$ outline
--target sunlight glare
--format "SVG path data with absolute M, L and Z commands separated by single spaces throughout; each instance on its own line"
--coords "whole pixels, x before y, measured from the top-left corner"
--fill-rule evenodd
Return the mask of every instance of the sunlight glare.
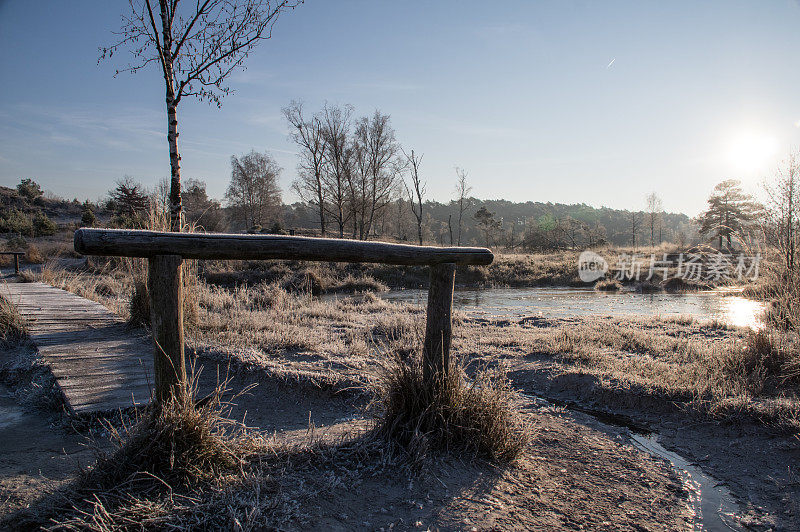
M 722 313 L 721 319 L 725 322 L 738 327 L 750 327 L 754 329 L 759 329 L 763 327 L 763 314 L 765 310 L 765 304 L 761 302 L 755 301 L 737 296 L 729 296 L 723 298 Z
M 728 145 L 727 158 L 734 170 L 745 172 L 752 172 L 764 169 L 769 163 L 772 157 L 776 156 L 778 149 L 778 143 L 776 138 L 754 130 L 743 130 L 731 137 Z

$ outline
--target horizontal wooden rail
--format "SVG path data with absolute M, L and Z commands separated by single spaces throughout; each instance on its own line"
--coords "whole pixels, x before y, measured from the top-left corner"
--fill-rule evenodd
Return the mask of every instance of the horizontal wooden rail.
M 366 262 L 405 265 L 429 265 L 450 263 L 461 265 L 489 265 L 493 260 L 493 253 L 487 248 L 450 247 L 446 248 L 338 239 L 274 235 L 254 235 L 207 233 L 176 233 L 147 231 L 81 228 L 74 233 L 74 250 L 81 254 L 91 255 L 137 257 L 152 257 L 158 255 L 178 255 L 185 259 L 211 259 L 256 260 L 276 259 L 336 262 Z
M 348 240 L 289 236 L 200 233 L 182 233 L 82 228 L 74 233 L 74 250 L 84 255 L 141 257 L 149 259 L 148 283 L 151 306 L 151 320 L 154 344 L 156 398 L 161 401 L 174 394 L 186 384 L 183 326 L 183 286 L 181 266 L 183 259 L 212 259 L 253 260 L 280 259 L 337 262 L 366 262 L 405 265 L 430 265 L 430 276 L 425 337 L 422 355 L 425 382 L 432 388 L 446 382 L 452 331 L 452 306 L 456 265 L 488 265 L 494 260 L 490 249 L 457 247 L 443 248 Z

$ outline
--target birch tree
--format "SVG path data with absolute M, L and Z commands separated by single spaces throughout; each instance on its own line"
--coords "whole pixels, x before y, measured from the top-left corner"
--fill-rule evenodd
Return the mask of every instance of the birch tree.
M 662 201 L 654 191 L 646 196 L 647 211 L 650 233 L 650 245 L 652 248 L 655 244 L 655 234 L 656 226 L 661 223 L 660 218 L 663 211 L 663 205 Z
M 316 208 L 319 219 L 321 236 L 325 236 L 326 224 L 325 208 L 326 196 L 326 189 L 323 174 L 325 170 L 325 133 L 322 120 L 318 114 L 307 118 L 303 115 L 302 103 L 293 100 L 290 105 L 282 110 L 290 127 L 290 137 L 299 149 L 298 178 L 293 182 L 292 187 L 301 200 Z
M 354 158 L 350 138 L 352 107 L 348 106 L 343 107 L 331 106 L 326 104 L 320 116 L 325 144 L 325 170 L 323 175 L 328 193 L 328 200 L 325 205 L 328 213 L 332 216 L 338 227 L 340 239 L 344 237 L 344 228 L 350 220 L 352 215 L 349 204 L 350 194 L 348 186 L 352 177 Z
M 395 193 L 400 166 L 396 158 L 399 149 L 394 130 L 390 124 L 390 117 L 376 110 L 372 117 L 361 118 L 356 125 L 355 134 L 358 155 L 360 163 L 358 167 L 361 172 L 359 202 L 359 226 L 360 238 L 364 239 L 369 236 L 376 218 L 380 216 L 391 202 Z
M 155 8 L 155 0 L 129 0 L 129 8 L 123 16 L 121 29 L 117 34 L 120 38 L 115 44 L 100 49 L 100 60 L 108 58 L 121 49 L 129 50 L 133 58 L 126 68 L 116 70 L 115 76 L 124 71 L 134 73 L 152 65 L 159 69 L 165 82 L 167 133 L 170 157 L 170 230 L 181 231 L 181 159 L 178 146 L 178 106 L 184 97 L 195 97 L 219 106 L 222 98 L 232 91 L 225 82 L 230 73 L 243 66 L 245 60 L 258 42 L 271 37 L 273 27 L 281 13 L 298 5 L 303 0 L 160 0 Z

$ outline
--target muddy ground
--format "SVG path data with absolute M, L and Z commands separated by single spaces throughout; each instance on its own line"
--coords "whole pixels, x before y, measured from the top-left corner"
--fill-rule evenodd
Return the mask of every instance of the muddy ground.
M 800 462 L 800 436 L 795 432 L 745 419 L 729 417 L 718 420 L 710 419 L 686 406 L 637 395 L 628 389 L 615 390 L 606 383 L 600 384 L 597 377 L 545 360 L 529 359 L 526 363 L 514 364 L 511 378 L 518 389 L 577 411 L 590 412 L 594 417 L 656 435 L 660 444 L 683 457 L 728 488 L 740 506 L 740 522 L 754 529 L 800 530 L 800 476 L 796 467 Z

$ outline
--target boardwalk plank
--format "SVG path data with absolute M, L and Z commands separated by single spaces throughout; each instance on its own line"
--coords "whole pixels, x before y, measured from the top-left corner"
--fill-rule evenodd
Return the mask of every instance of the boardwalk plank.
M 129 329 L 126 323 L 98 303 L 41 283 L 9 283 L 0 285 L 0 293 L 16 305 L 26 322 L 31 338 L 43 358 L 50 366 L 71 410 L 78 414 L 112 411 L 132 406 L 145 404 L 149 401 L 153 370 L 152 340 L 140 331 Z

